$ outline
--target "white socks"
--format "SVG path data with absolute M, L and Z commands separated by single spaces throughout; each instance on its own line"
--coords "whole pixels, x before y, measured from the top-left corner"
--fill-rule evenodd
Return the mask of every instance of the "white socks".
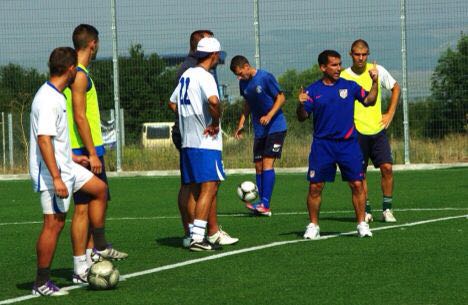
M 192 239 L 197 242 L 202 242 L 205 237 L 205 233 L 207 224 L 207 221 L 196 219 L 195 219 L 193 224 L 192 233 Z

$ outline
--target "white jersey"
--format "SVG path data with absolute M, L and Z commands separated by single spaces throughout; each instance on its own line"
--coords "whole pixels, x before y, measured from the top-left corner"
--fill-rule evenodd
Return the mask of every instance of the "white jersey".
M 66 183 L 74 180 L 72 156 L 67 122 L 66 103 L 64 95 L 60 92 L 49 82 L 41 86 L 35 96 L 31 106 L 30 123 L 30 155 L 29 170 L 33 183 L 33 187 L 36 192 L 54 189 L 53 180 L 43 159 L 37 140 L 39 135 L 44 135 L 51 136 L 56 162 L 61 175 L 62 180 Z
M 177 104 L 180 128 L 182 139 L 182 148 L 186 148 L 209 149 L 222 151 L 222 137 L 221 132 L 217 135 L 213 137 L 208 135 L 204 135 L 203 133 L 207 126 L 211 124 L 212 118 L 209 112 L 209 108 L 208 97 L 215 96 L 219 98 L 217 86 L 214 77 L 202 67 L 194 67 L 187 70 L 183 73 L 176 88 L 172 94 L 170 99 L 171 103 Z

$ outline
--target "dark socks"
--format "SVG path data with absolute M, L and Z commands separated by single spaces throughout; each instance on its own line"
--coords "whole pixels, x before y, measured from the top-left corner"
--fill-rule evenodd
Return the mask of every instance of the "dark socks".
M 104 227 L 100 228 L 93 228 L 93 236 L 94 240 L 95 248 L 100 251 L 104 250 L 107 246 L 107 242 L 105 238 L 105 231 Z
M 44 285 L 50 278 L 50 267 L 46 268 L 38 268 L 36 277 L 35 284 L 38 287 Z

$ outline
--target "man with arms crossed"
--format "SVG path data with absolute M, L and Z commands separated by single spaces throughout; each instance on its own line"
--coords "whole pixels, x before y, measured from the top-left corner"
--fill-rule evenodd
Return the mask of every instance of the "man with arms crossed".
M 386 134 L 386 130 L 390 125 L 395 114 L 400 94 L 400 86 L 384 67 L 378 65 L 379 79 L 378 78 L 379 92 L 375 106 L 365 107 L 356 100 L 355 107 L 355 123 L 358 134 L 358 138 L 364 158 L 364 172 L 366 172 L 370 157 L 375 168 L 380 168 L 381 176 L 381 187 L 383 195 L 382 208 L 382 220 L 386 222 L 397 222 L 392 212 L 393 176 L 392 166 L 393 162 L 390 145 Z M 368 72 L 373 66 L 367 62 L 370 52 L 368 43 L 365 40 L 359 39 L 352 43 L 350 54 L 353 62 L 352 66 L 342 71 L 341 77 L 356 82 L 367 90 L 371 89 L 372 81 Z M 382 114 L 381 107 L 381 86 L 391 91 L 390 101 L 386 113 Z M 368 190 L 366 178 L 363 182 L 366 199 L 366 213 L 365 219 L 368 223 L 373 220 L 370 203 L 368 199 Z
M 78 62 L 76 80 L 64 92 L 67 102 L 67 112 L 70 129 L 71 146 L 75 155 L 86 156 L 89 160 L 89 164 L 82 164 L 86 167 L 107 185 L 107 179 L 104 160 L 105 150 L 102 137 L 98 99 L 94 83 L 89 75 L 88 67 L 91 61 L 95 59 L 99 48 L 99 33 L 93 25 L 81 24 L 74 29 L 72 37 L 74 47 L 78 55 Z M 93 199 L 86 192 L 79 191 L 74 194 L 75 207 L 71 227 L 71 232 L 73 251 L 74 268 L 73 283 L 86 283 L 88 269 L 92 263 L 91 258 L 93 246 L 93 240 L 89 233 L 88 207 Z M 109 247 L 109 259 L 124 259 L 129 255 Z M 107 202 L 111 196 L 107 192 Z
M 89 205 L 89 218 L 93 231 L 96 253 L 104 258 L 108 257 L 107 244 L 104 231 L 104 223 L 106 204 L 107 185 L 83 167 L 73 162 L 68 129 L 65 98 L 62 93 L 65 87 L 72 83 L 76 76 L 77 54 L 72 48 L 62 47 L 54 50 L 50 55 L 49 62 L 50 80 L 40 87 L 35 96 L 31 106 L 30 125 L 30 153 L 29 168 L 34 190 L 40 193 L 40 200 L 43 212 L 43 226 L 36 245 L 37 255 L 37 274 L 32 291 L 33 295 L 46 296 L 60 296 L 68 294 L 68 292 L 56 286 L 50 279 L 50 268 L 60 233 L 64 226 L 66 215 L 70 205 L 71 193 L 80 190 L 84 191 L 93 199 Z M 75 162 L 87 162 L 87 156 L 73 156 Z
M 255 136 L 253 151 L 253 160 L 255 165 L 256 175 L 256 181 L 259 192 L 259 202 L 254 204 L 249 203 L 245 204 L 248 209 L 259 215 L 271 216 L 270 203 L 275 181 L 274 163 L 276 159 L 281 157 L 282 148 L 286 134 L 287 127 L 285 118 L 281 109 L 286 100 L 284 95 L 280 88 L 278 83 L 272 74 L 264 70 L 258 70 L 251 66 L 248 61 L 244 56 L 238 55 L 231 60 L 230 70 L 236 75 L 239 80 L 240 93 L 244 99 L 244 105 L 235 134 L 236 139 L 241 138 L 246 118 L 251 112 Z
M 347 181 L 352 191 L 352 200 L 358 225 L 358 237 L 371 237 L 372 233 L 364 220 L 365 216 L 365 196 L 362 181 L 364 176 L 362 166 L 363 161 L 354 126 L 354 101 L 358 100 L 365 105 L 372 105 L 375 101 L 377 94 L 377 84 L 378 72 L 374 66 L 369 72 L 373 82 L 369 93 L 356 83 L 340 78 L 341 64 L 341 57 L 338 52 L 331 50 L 324 50 L 318 57 L 319 67 L 323 74 L 322 78 L 308 86 L 305 91 L 301 90 L 297 111 L 298 121 L 305 121 L 312 113 L 314 127 L 313 140 L 309 157 L 309 168 L 307 177 L 310 183 L 307 201 L 310 222 L 304 235 L 304 239 L 316 239 L 320 237 L 320 230 L 318 222 L 322 191 L 326 182 L 334 182 L 337 164 L 340 168 L 342 180 Z
M 216 82 L 208 71 L 216 66 L 219 60 L 220 44 L 217 39 L 210 37 L 199 40 L 195 55 L 198 59 L 198 67 L 190 68 L 182 74 L 178 84 L 170 99 L 172 111 L 178 111 L 180 128 L 182 138 L 181 167 L 182 183 L 190 185 L 190 191 L 193 195 L 196 202 L 195 207 L 194 219 L 189 248 L 192 251 L 210 251 L 216 249 L 216 245 L 208 242 L 205 237 L 208 217 L 210 209 L 217 195 L 218 186 L 225 176 L 222 163 L 222 136 L 220 132 L 220 126 L 221 110 Z
M 187 248 L 190 246 L 191 236 L 190 232 L 193 227 L 195 204 L 194 196 L 190 191 L 190 184 L 184 184 L 182 180 L 178 197 L 178 205 L 185 233 L 185 236 L 183 240 L 183 246 Z M 231 237 L 228 233 L 222 230 L 217 221 L 217 202 L 215 198 L 210 208 L 207 227 L 207 238 L 210 243 L 222 245 L 229 245 L 237 243 L 239 239 Z M 198 30 L 191 33 L 190 40 L 190 49 L 189 53 L 179 68 L 176 75 L 176 87 L 178 84 L 181 76 L 186 70 L 197 66 L 199 60 L 195 56 L 198 43 L 202 38 L 209 37 L 213 37 L 213 32 L 206 30 Z M 182 142 L 179 126 L 179 119 L 176 111 L 176 116 L 175 123 L 172 129 L 172 138 L 173 142 L 180 154 Z M 172 108 L 173 104 L 169 103 L 169 107 Z

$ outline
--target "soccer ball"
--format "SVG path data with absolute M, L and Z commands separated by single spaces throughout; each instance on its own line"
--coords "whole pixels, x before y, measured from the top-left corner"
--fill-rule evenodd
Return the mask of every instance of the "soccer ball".
M 240 199 L 245 202 L 251 202 L 257 198 L 258 196 L 258 189 L 255 183 L 254 183 L 250 181 L 243 181 L 237 188 L 237 193 Z
M 90 268 L 87 279 L 89 285 L 91 289 L 98 290 L 103 290 L 115 288 L 118 285 L 120 273 L 111 262 L 107 260 L 104 260 L 99 262 L 94 263 Z

